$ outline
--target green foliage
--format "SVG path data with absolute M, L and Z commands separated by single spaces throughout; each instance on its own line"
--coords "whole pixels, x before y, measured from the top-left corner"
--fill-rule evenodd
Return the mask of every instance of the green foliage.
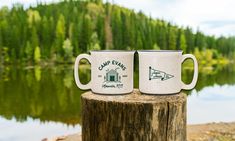
M 202 51 L 201 51 L 196 47 L 194 51 L 195 58 L 196 57 L 199 61 L 201 65 L 204 65 L 209 66 L 217 64 L 227 64 L 228 62 L 228 61 L 224 56 L 223 58 L 222 54 L 218 53 L 218 51 L 214 49 L 206 49 Z
M 67 38 L 63 43 L 63 49 L 65 54 L 64 55 L 65 60 L 68 61 L 72 61 L 73 53 L 73 46 L 71 44 L 70 40 Z
M 156 50 L 160 50 L 160 48 L 156 43 L 153 45 L 153 49 Z
M 195 46 L 194 43 L 195 43 L 194 40 L 195 37 L 193 33 L 191 28 L 187 27 L 185 31 L 185 35 L 187 46 L 186 52 L 193 52 Z
M 197 46 L 194 51 L 194 54 L 196 58 L 201 58 L 201 54 Z
M 37 81 L 40 81 L 41 79 L 41 68 L 38 64 L 37 66 L 35 66 L 34 70 L 34 74 Z
M 65 19 L 63 15 L 61 13 L 57 22 L 56 29 L 56 35 L 55 46 L 56 50 L 55 53 L 60 56 L 62 56 L 62 45 L 65 38 Z
M 31 69 L 19 69 L 13 65 L 11 66 L 5 66 L 0 73 L 0 104 L 0 112 L 1 118 L 4 117 L 8 119 L 14 119 L 18 121 L 24 121 L 28 118 L 38 119 L 41 122 L 46 122 L 51 121 L 60 122 L 64 123 L 68 125 L 77 125 L 80 121 L 81 110 L 80 95 L 83 91 L 78 90 L 74 85 L 73 71 L 70 66 L 62 69 L 60 67 L 50 67 L 46 69 L 42 69 L 39 64 Z M 81 81 L 84 83 L 89 81 L 87 70 L 85 73 L 80 71 L 82 76 Z
M 180 36 L 180 49 L 181 49 L 185 52 L 186 52 L 187 44 L 186 43 L 186 39 L 184 33 L 181 33 Z
M 96 32 L 94 32 L 91 37 L 90 41 L 89 50 L 100 50 L 101 49 L 99 43 L 98 36 Z
M 167 44 L 168 42 L 168 49 L 175 50 L 176 48 L 176 34 L 175 36 L 176 32 L 174 31 L 175 29 L 171 27 L 169 27 L 168 40 Z
M 194 34 L 190 27 L 183 28 L 160 19 L 153 19 L 145 15 L 141 12 L 136 13 L 132 10 L 108 3 L 103 4 L 101 0 L 81 1 L 71 0 L 67 1 L 61 1 L 55 4 L 39 4 L 35 7 L 31 7 L 25 10 L 21 5 L 15 5 L 10 9 L 3 7 L 0 10 L 0 48 L 4 47 L 8 48 L 7 54 L 11 63 L 24 60 L 27 62 L 35 62 L 35 47 L 40 46 L 41 61 L 70 62 L 73 57 L 81 53 L 85 53 L 90 50 L 109 49 L 133 50 L 134 49 L 172 49 L 170 50 L 180 49 L 187 53 L 195 52 L 194 51 L 196 47 L 202 52 L 206 49 L 212 49 L 213 52 L 217 51 L 217 53 L 212 53 L 212 58 L 215 59 L 215 57 L 221 56 L 229 58 L 234 58 L 235 46 L 235 37 L 220 37 L 208 36 L 204 34 L 199 30 Z M 72 48 L 65 48 L 69 46 Z
M 34 59 L 35 63 L 39 63 L 41 59 L 41 55 L 40 48 L 37 46 L 34 51 Z
M 32 48 L 30 43 L 31 42 L 27 41 L 25 49 L 25 54 L 26 58 L 25 56 L 26 60 L 31 60 L 33 56 L 33 48 Z
M 91 18 L 88 14 L 87 14 L 83 16 L 82 26 L 81 27 L 80 38 L 79 40 L 81 52 L 87 52 L 87 49 L 89 46 L 90 39 L 92 31 Z
M 39 45 L 39 40 L 37 32 L 35 27 L 32 28 L 31 39 L 31 47 L 33 47 L 33 48 Z
M 204 34 L 202 32 L 198 31 L 197 32 L 195 36 L 195 46 L 199 47 L 200 51 L 201 50 L 206 48 L 206 44 L 205 39 L 206 38 Z
M 27 12 L 28 17 L 27 22 L 28 20 L 29 27 L 31 27 L 36 23 L 40 22 L 41 20 L 41 18 L 39 12 L 37 10 L 33 10 L 29 9 Z
M 6 64 L 9 63 L 10 59 L 8 53 L 8 48 L 6 47 L 2 47 L 4 48 L 0 48 L 0 65 Z

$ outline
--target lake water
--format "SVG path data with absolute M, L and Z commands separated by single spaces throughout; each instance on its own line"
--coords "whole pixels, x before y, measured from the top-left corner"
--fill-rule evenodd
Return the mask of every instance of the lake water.
M 46 137 L 52 137 L 76 133 L 81 131 L 80 123 L 81 121 L 81 104 L 80 97 L 83 92 L 76 87 L 73 77 L 73 70 L 72 66 L 47 67 L 43 68 L 37 66 L 35 67 L 5 67 L 0 69 L 0 141 L 36 141 L 41 140 Z M 188 95 L 187 112 L 188 116 L 187 119 L 189 124 L 190 124 L 225 121 L 235 121 L 235 65 L 229 65 L 225 67 L 214 67 L 214 69 L 204 69 L 200 70 L 198 83 L 195 89 L 191 91 L 185 91 Z M 80 75 L 82 76 L 82 82 L 85 83 L 89 81 L 90 77 L 89 73 L 90 73 L 89 67 L 83 66 L 85 67 L 81 67 Z M 185 69 L 182 73 L 184 82 L 190 82 L 192 78 L 192 69 Z M 135 73 L 135 87 L 138 87 L 138 73 Z

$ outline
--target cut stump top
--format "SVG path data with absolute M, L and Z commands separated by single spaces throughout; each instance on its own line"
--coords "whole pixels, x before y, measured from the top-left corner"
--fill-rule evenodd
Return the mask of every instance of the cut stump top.
M 176 94 L 162 95 L 158 95 L 142 94 L 138 89 L 134 89 L 132 93 L 119 95 L 111 95 L 103 94 L 105 95 L 100 94 L 96 94 L 91 91 L 85 92 L 86 93 L 82 94 L 82 98 L 87 100 L 91 100 L 107 102 L 127 103 L 131 103 L 136 104 L 140 103 L 141 104 L 148 103 L 155 104 L 168 102 L 171 103 L 177 102 L 175 103 L 180 103 L 185 101 L 187 96 L 186 95 L 185 93 L 181 92 Z

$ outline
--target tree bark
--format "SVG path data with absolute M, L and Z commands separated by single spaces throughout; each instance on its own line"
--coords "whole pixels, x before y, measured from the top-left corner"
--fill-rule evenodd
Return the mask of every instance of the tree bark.
M 141 94 L 138 90 L 134 90 L 131 94 L 121 95 L 100 95 L 89 92 L 82 94 L 82 140 L 85 141 L 186 141 L 186 95 L 183 93 L 172 95 L 147 95 Z

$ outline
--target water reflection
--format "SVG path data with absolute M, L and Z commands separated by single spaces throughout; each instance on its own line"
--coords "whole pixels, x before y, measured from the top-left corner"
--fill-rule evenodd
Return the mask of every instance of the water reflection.
M 73 72 L 71 66 L 46 68 L 42 69 L 40 66 L 36 66 L 32 68 L 6 68 L 1 72 L 0 89 L 0 115 L 5 118 L 8 119 L 16 118 L 17 121 L 27 121 L 27 117 L 31 117 L 33 119 L 38 119 L 42 122 L 49 121 L 55 121 L 64 123 L 70 125 L 75 125 L 80 123 L 80 115 L 81 111 L 80 98 L 81 91 L 75 86 L 73 79 Z M 85 75 L 89 69 L 83 68 L 80 72 L 82 76 L 86 76 L 87 77 L 82 77 L 82 81 L 85 82 L 89 80 L 89 76 Z
M 188 110 L 187 115 L 188 113 L 188 123 L 191 124 L 205 123 L 212 122 L 221 122 L 221 121 L 225 122 L 234 121 L 235 119 L 235 114 L 234 110 L 235 104 L 235 86 L 233 85 L 225 85 L 221 86 L 217 85 L 213 85 L 215 86 L 206 87 L 201 90 L 202 91 L 196 92 L 194 89 L 192 93 L 188 98 L 188 105 L 187 103 Z
M 234 85 L 235 83 L 235 65 L 228 65 L 226 66 L 215 66 L 212 68 L 200 68 L 199 70 L 198 81 L 196 86 L 194 90 L 195 90 L 198 92 L 202 90 L 204 88 L 210 86 L 212 86 L 216 84 L 221 86 L 226 84 L 230 85 Z M 193 71 L 194 70 L 188 69 L 184 69 L 182 73 L 182 78 L 184 82 L 190 83 L 192 79 Z M 187 94 L 189 95 L 193 92 L 191 91 L 187 91 Z
M 46 124 L 43 124 L 39 121 L 41 120 L 36 120 L 29 118 L 27 118 L 27 123 L 23 122 L 18 122 L 14 119 L 10 120 L 7 120 L 3 118 L 0 118 L 0 122 L 1 128 L 5 130 L 1 130 L 1 134 L 0 139 L 2 141 L 39 141 L 45 138 L 45 137 L 52 138 L 64 135 L 73 134 L 79 132 L 81 128 L 80 125 L 73 126 L 69 125 L 70 126 L 57 122 L 46 122 Z
M 47 136 L 57 132 L 56 128 L 65 133 L 64 131 L 76 130 L 78 132 L 80 128 L 79 124 L 81 120 L 81 104 L 80 97 L 83 92 L 76 87 L 73 77 L 73 70 L 72 66 L 67 66 L 49 67 L 43 68 L 39 66 L 32 67 L 8 67 L 0 68 L 0 126 L 10 127 L 4 133 L 5 137 L 9 136 L 10 137 L 23 136 L 29 129 L 42 130 L 41 132 L 38 131 L 37 141 L 38 140 L 42 139 L 38 137 L 47 137 Z M 226 67 L 214 66 L 214 69 L 208 68 L 204 68 L 200 69 L 198 82 L 196 88 L 192 91 L 186 91 L 188 94 L 188 123 L 201 123 L 217 121 L 231 121 L 235 119 L 235 115 L 232 108 L 235 106 L 235 95 L 232 94 L 235 90 L 235 65 L 229 65 Z M 87 83 L 90 79 L 90 71 L 89 66 L 82 65 L 80 69 L 80 74 L 82 83 Z M 183 77 L 182 76 L 183 81 L 187 83 L 191 82 L 193 69 L 187 68 L 182 71 Z M 135 72 L 134 79 L 134 83 L 135 87 L 138 87 L 138 72 Z M 0 138 L 0 140 L 10 139 L 11 138 Z M 28 127 L 28 129 L 24 131 L 23 127 Z M 23 132 L 14 133 L 19 130 Z

